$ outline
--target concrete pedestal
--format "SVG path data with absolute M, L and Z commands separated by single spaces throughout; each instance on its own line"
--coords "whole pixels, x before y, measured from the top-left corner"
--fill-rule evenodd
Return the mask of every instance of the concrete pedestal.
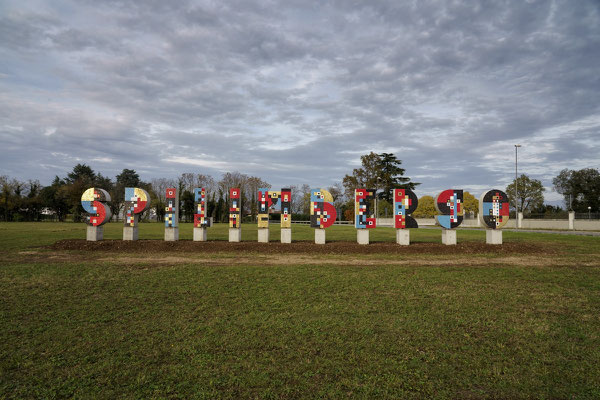
M 229 242 L 241 242 L 241 229 L 237 228 L 229 228 Z
M 397 244 L 402 245 L 410 245 L 410 231 L 407 229 L 397 229 L 396 232 L 396 240 Z
M 126 241 L 134 241 L 138 240 L 138 227 L 129 227 L 127 226 L 123 228 L 123 240 Z
M 314 228 L 315 234 L 315 243 L 318 244 L 325 244 L 326 242 L 326 233 L 325 229 L 317 228 L 315 230 Z
M 369 230 L 367 229 L 357 229 L 357 243 L 363 245 L 368 245 L 369 243 Z
M 193 230 L 193 241 L 207 241 L 207 228 L 201 228 L 194 227 Z
M 442 243 L 446 245 L 456 245 L 457 241 L 456 230 L 450 229 L 442 229 Z
M 486 243 L 492 245 L 501 245 L 502 243 L 502 232 L 501 230 L 493 229 L 486 229 Z
M 517 228 L 522 228 L 523 218 L 523 213 L 521 212 L 518 213 L 517 222 Z
M 259 228 L 258 231 L 258 242 L 264 243 L 268 243 L 269 241 L 269 228 Z
M 574 224 L 575 216 L 575 212 L 571 211 L 570 210 L 568 217 L 568 221 L 569 230 L 574 230 Z
M 178 241 L 179 237 L 179 228 L 177 227 L 166 227 L 164 233 L 164 240 L 167 241 Z
M 292 232 L 291 228 L 282 228 L 281 231 L 281 243 L 291 243 L 292 241 Z
M 87 226 L 86 240 L 89 241 L 99 241 L 103 240 L 103 226 Z

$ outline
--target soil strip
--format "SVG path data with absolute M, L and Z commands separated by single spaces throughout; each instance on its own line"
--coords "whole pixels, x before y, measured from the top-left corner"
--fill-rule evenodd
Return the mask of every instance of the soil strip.
M 480 242 L 465 242 L 450 246 L 439 243 L 414 243 L 409 246 L 402 246 L 388 242 L 378 242 L 367 245 L 360 245 L 355 242 L 348 242 L 338 241 L 320 245 L 307 241 L 299 241 L 288 244 L 273 242 L 269 243 L 216 241 L 200 242 L 185 240 L 174 242 L 167 242 L 160 240 L 142 240 L 134 241 L 108 240 L 92 242 L 81 239 L 60 240 L 47 248 L 55 250 L 68 250 L 108 252 L 155 253 L 220 253 L 224 252 L 270 254 L 331 254 L 335 255 L 362 254 L 430 254 L 434 255 L 453 254 L 498 254 L 502 255 L 519 254 L 541 254 L 546 255 L 559 254 L 555 246 L 523 242 L 508 242 L 501 245 L 490 245 Z

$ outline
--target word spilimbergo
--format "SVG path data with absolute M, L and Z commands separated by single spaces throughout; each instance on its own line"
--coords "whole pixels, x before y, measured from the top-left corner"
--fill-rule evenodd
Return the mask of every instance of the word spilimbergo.
M 291 229 L 292 220 L 291 205 L 292 192 L 290 188 L 275 190 L 260 188 L 258 192 L 258 229 L 269 228 L 269 212 L 273 206 L 280 204 L 281 210 L 281 229 Z M 479 218 L 486 228 L 494 230 L 501 229 L 509 220 L 509 205 L 507 195 L 501 190 L 493 189 L 482 193 L 479 202 Z M 459 227 L 464 219 L 463 196 L 463 189 L 447 189 L 438 194 L 435 203 L 438 214 L 435 219 L 442 228 L 449 230 Z M 111 201 L 109 193 L 102 188 L 89 188 L 82 194 L 81 203 L 88 215 L 85 220 L 90 227 L 100 228 L 113 216 L 107 203 Z M 331 193 L 324 189 L 310 189 L 310 226 L 317 229 L 325 229 L 333 225 L 337 216 Z M 410 228 L 418 228 L 418 222 L 410 215 L 418 208 L 418 197 L 411 189 L 393 189 L 394 227 L 400 230 Z M 125 188 L 125 199 L 123 218 L 125 228 L 137 228 L 139 215 L 150 208 L 150 195 L 142 188 Z M 377 194 L 375 189 L 356 189 L 354 194 L 355 198 L 355 228 L 359 230 L 376 228 L 376 219 L 371 213 L 370 204 Z M 205 188 L 194 188 L 194 228 L 205 229 L 211 226 L 212 220 L 206 216 L 206 204 L 207 192 Z M 178 228 L 179 223 L 178 219 L 179 195 L 177 188 L 166 188 L 165 229 Z M 229 188 L 229 229 L 241 229 L 241 188 Z M 137 239 L 137 235 L 129 240 Z

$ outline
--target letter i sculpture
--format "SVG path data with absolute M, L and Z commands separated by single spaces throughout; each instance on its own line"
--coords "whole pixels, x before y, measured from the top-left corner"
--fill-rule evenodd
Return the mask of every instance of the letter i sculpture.
M 229 195 L 230 202 L 229 219 L 229 242 L 241 242 L 241 197 L 239 188 L 230 188 Z
M 355 227 L 357 230 L 357 242 L 360 244 L 369 244 L 369 229 L 376 228 L 376 219 L 371 213 L 370 206 L 371 202 L 375 199 L 376 191 L 375 189 L 355 189 Z
M 193 235 L 193 241 L 207 241 L 207 227 L 210 227 L 212 222 L 210 218 L 206 216 L 206 188 L 194 188 L 195 206 Z
M 178 216 L 179 212 L 179 199 L 178 192 L 176 188 L 167 188 L 166 191 L 165 223 L 164 240 L 167 241 L 177 241 L 179 237 Z
M 291 243 L 292 239 L 291 226 L 291 221 L 292 217 L 291 210 L 291 188 L 281 188 L 281 225 L 280 223 L 281 230 L 281 243 Z

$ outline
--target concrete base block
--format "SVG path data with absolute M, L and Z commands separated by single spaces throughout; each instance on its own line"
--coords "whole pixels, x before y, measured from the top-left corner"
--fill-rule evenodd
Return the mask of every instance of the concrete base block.
M 103 240 L 103 226 L 87 226 L 86 240 L 89 241 L 99 241 Z
M 291 243 L 292 241 L 292 232 L 291 228 L 282 228 L 281 231 L 281 243 Z
M 193 241 L 207 241 L 207 228 L 198 228 L 194 227 L 193 230 Z
M 229 242 L 241 242 L 241 229 L 237 228 L 229 228 Z
M 407 229 L 397 229 L 396 232 L 396 240 L 397 244 L 402 245 L 410 245 L 410 231 Z
M 456 245 L 457 241 L 456 230 L 450 229 L 442 229 L 442 243 L 446 245 Z
M 259 228 L 258 231 L 258 242 L 264 243 L 268 243 L 269 241 L 269 228 Z
M 326 242 L 326 233 L 325 229 L 317 228 L 315 230 L 314 228 L 315 234 L 315 244 L 325 244 Z
M 126 241 L 134 241 L 138 240 L 138 227 L 127 227 L 127 226 L 123 228 L 123 240 Z
M 178 241 L 179 237 L 179 228 L 177 227 L 166 227 L 164 233 L 164 240 L 167 241 Z
M 486 229 L 486 242 L 487 244 L 496 245 L 501 245 L 502 243 L 502 232 L 501 230 L 493 229 Z
M 363 245 L 368 245 L 369 243 L 369 230 L 367 229 L 357 229 L 357 243 Z
M 523 213 L 521 212 L 519 212 L 517 218 L 517 228 L 522 228 L 523 222 Z

